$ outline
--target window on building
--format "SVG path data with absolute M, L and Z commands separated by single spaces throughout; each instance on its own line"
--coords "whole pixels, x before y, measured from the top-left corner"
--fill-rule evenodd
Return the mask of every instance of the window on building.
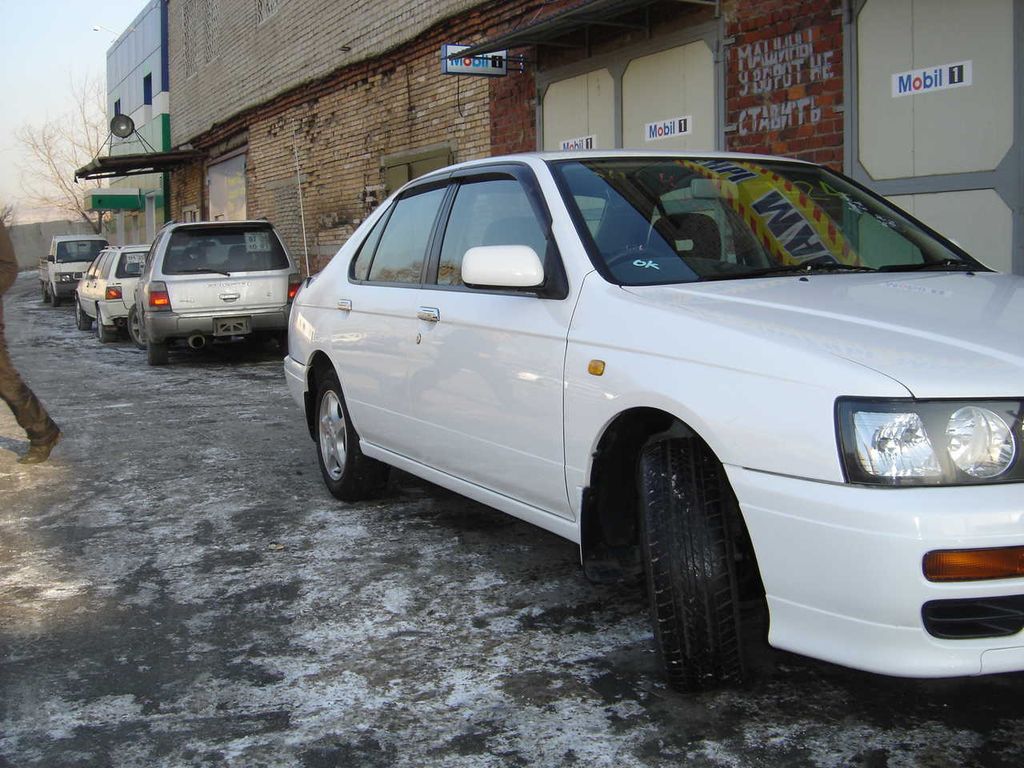
M 151 105 L 153 96 L 152 91 L 152 74 L 147 74 L 143 80 L 143 105 Z
M 431 171 L 439 169 L 451 164 L 452 160 L 452 153 L 450 147 L 446 145 L 443 145 L 405 152 L 386 155 L 381 158 L 381 171 L 386 193 L 391 193 L 407 182 Z

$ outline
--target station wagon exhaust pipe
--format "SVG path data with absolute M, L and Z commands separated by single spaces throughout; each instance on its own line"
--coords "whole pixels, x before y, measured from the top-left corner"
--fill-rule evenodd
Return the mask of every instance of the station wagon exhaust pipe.
M 201 334 L 195 334 L 187 338 L 187 343 L 190 348 L 194 350 L 199 350 L 205 347 L 206 343 L 206 337 Z

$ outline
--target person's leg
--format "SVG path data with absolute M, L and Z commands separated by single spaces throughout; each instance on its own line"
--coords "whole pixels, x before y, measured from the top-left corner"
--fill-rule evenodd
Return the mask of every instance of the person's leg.
M 48 414 L 42 404 L 20 377 L 9 356 L 3 332 L 2 316 L 0 316 L 0 397 L 7 403 L 14 415 L 17 422 L 25 431 L 32 445 L 46 445 L 51 447 L 59 434 L 58 427 Z

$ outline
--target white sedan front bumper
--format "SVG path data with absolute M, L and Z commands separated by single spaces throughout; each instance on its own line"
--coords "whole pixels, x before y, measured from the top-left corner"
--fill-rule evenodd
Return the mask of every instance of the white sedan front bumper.
M 932 550 L 1024 546 L 1024 494 L 1019 484 L 935 488 L 875 488 L 802 480 L 727 466 L 727 472 L 747 523 L 764 583 L 771 619 L 769 641 L 773 646 L 860 669 L 898 676 L 941 677 L 1024 670 L 1024 631 L 1009 636 L 968 639 L 940 639 L 927 632 L 921 610 L 928 601 L 1024 596 L 1024 578 L 951 583 L 932 583 L 923 576 L 923 555 Z

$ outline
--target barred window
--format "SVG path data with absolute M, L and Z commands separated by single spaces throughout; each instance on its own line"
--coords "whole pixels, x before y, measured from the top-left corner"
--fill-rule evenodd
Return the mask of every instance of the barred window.
M 202 67 L 215 57 L 215 34 L 218 18 L 219 0 L 183 0 L 181 7 L 182 11 L 183 47 L 185 76 L 190 77 L 200 71 Z

